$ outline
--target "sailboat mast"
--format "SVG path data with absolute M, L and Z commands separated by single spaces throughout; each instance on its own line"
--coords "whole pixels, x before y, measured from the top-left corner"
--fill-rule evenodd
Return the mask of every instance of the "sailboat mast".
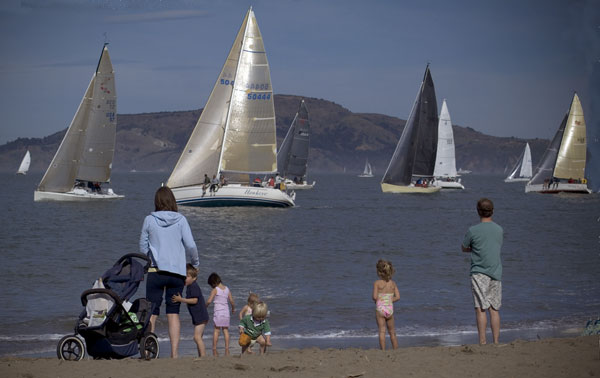
M 246 42 L 246 36 L 248 31 L 249 21 L 253 13 L 251 6 L 248 11 L 247 16 L 245 20 L 246 23 L 244 33 L 242 37 L 242 44 L 240 47 L 240 53 L 236 65 L 236 69 L 234 78 L 235 82 L 229 97 L 229 105 L 226 118 L 225 126 L 221 143 L 220 151 L 217 170 L 217 174 L 220 178 L 221 174 L 222 162 L 224 152 L 224 148 L 230 123 L 231 114 L 232 110 L 231 101 L 235 90 L 238 85 L 238 75 L 240 67 L 241 55 L 244 49 L 244 46 Z
M 109 43 L 107 42 L 105 42 L 102 48 L 100 57 L 98 61 L 97 67 L 95 73 L 97 74 L 101 63 L 104 52 L 104 50 Z

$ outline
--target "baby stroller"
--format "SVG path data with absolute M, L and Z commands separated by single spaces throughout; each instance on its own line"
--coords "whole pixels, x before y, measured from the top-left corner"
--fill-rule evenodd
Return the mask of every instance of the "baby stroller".
M 157 336 L 150 331 L 149 323 L 152 306 L 150 302 L 143 298 L 139 298 L 130 303 L 129 299 L 134 295 L 150 266 L 151 261 L 146 255 L 133 253 L 123 256 L 96 281 L 93 288 L 85 291 L 81 294 L 81 299 L 84 309 L 76 322 L 74 335 L 67 335 L 60 340 L 57 347 L 58 359 L 79 361 L 84 357 L 86 352 L 95 359 L 119 359 L 135 355 L 139 352 L 142 358 L 148 360 L 159 357 L 159 345 Z M 143 266 L 139 260 L 145 261 Z

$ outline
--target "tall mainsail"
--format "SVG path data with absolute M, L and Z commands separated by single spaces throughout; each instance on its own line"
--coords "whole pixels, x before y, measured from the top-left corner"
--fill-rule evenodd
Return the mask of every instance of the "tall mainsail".
M 276 147 L 274 102 L 269 67 L 260 31 L 254 13 L 250 7 L 245 17 L 232 47 L 207 103 L 189 140 L 177 164 L 167 182 L 169 187 L 179 187 L 200 184 L 205 174 L 212 175 L 225 174 L 246 180 L 251 173 L 268 174 L 276 172 Z
M 277 158 L 278 172 L 284 177 L 290 178 L 295 177 L 299 179 L 305 179 L 307 170 L 310 136 L 310 126 L 308 118 L 308 110 L 304 100 L 302 100 L 298 110 L 277 154 Z
M 382 183 L 397 185 L 410 185 L 413 176 L 433 176 L 434 170 L 438 136 L 438 116 L 435 90 L 429 67 L 427 66 L 422 83 L 409 117 L 383 179 Z
M 554 177 L 566 179 L 571 178 L 575 180 L 583 179 L 585 176 L 586 154 L 586 126 L 583 114 L 583 110 L 579 98 L 575 92 L 573 98 L 562 141 L 559 149 L 554 172 Z
M 106 182 L 110 181 L 116 136 L 117 98 L 114 73 L 106 45 L 102 56 L 98 64 L 95 76 L 95 82 L 92 95 L 92 105 L 89 111 L 86 132 L 77 179 L 88 181 Z
M 240 28 L 207 102 L 189 139 L 178 161 L 167 182 L 168 187 L 182 187 L 201 183 L 205 173 L 210 177 L 217 174 L 223 138 L 233 86 L 235 82 L 235 77 L 240 55 L 243 38 L 249 16 L 247 12 Z
M 76 113 L 52 161 L 38 187 L 38 191 L 53 192 L 67 192 L 72 190 L 76 179 L 89 181 L 106 182 L 110 180 L 116 133 L 116 92 L 113 67 L 109 55 L 107 45 L 105 44 L 96 70 L 84 95 Z
M 445 98 L 442 105 L 442 109 L 440 113 L 438 131 L 438 139 L 436 161 L 434 172 L 434 177 L 456 177 L 457 175 L 455 160 L 455 147 L 451 120 Z
M 585 121 L 583 115 L 583 111 L 577 94 L 575 93 L 569 110 L 563 119 L 551 143 L 546 150 L 542 159 L 528 185 L 539 185 L 544 183 L 544 181 L 553 177 L 557 178 L 578 180 L 584 178 L 586 158 L 586 136 Z

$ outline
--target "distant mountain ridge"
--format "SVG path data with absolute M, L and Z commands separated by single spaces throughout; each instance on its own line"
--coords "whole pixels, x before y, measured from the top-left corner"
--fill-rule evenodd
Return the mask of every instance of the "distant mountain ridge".
M 355 113 L 331 101 L 313 98 L 304 98 L 309 111 L 311 130 L 309 162 L 309 177 L 311 172 L 362 172 L 366 157 L 371 162 L 375 175 L 382 175 L 387 167 L 406 121 L 395 117 L 369 113 Z M 115 155 L 113 162 L 113 171 L 153 171 L 170 172 L 175 165 L 199 117 L 201 110 L 118 115 Z M 511 137 L 496 137 L 483 134 L 469 127 L 453 125 L 456 150 L 457 168 L 467 169 L 477 173 L 502 173 L 517 161 L 527 141 L 531 146 L 534 167 L 539 161 L 549 142 L 544 139 L 522 139 Z M 28 147 L 32 155 L 31 171 L 45 171 L 57 150 L 67 128 L 43 138 L 21 138 L 0 146 L 0 171 L 9 172 L 16 171 Z M 303 97 L 291 95 L 274 95 L 278 144 L 282 142 Z

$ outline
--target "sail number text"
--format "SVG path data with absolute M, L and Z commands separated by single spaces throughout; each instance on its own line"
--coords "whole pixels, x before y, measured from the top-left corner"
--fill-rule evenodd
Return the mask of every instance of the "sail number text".
M 249 100 L 269 100 L 271 97 L 271 93 L 248 93 L 247 98 Z

